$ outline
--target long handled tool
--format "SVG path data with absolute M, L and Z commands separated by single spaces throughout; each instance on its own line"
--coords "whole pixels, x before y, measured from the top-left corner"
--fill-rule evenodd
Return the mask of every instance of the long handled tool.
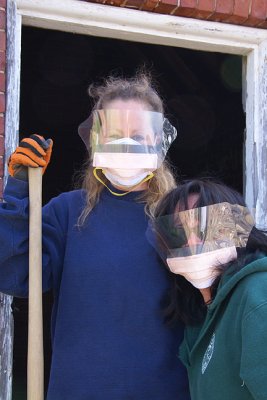
M 42 168 L 28 168 L 29 178 L 30 217 L 29 234 L 29 310 L 28 333 L 28 355 L 27 378 L 27 400 L 43 400 L 44 394 L 44 367 L 43 344 L 43 326 L 42 303 L 42 214 Z

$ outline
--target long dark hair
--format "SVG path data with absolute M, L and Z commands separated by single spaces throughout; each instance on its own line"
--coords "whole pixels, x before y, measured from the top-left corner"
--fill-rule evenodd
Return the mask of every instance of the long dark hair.
M 223 202 L 227 202 L 231 204 L 236 204 L 247 207 L 242 195 L 233 189 L 221 183 L 210 178 L 197 179 L 184 181 L 179 186 L 168 193 L 159 203 L 155 211 L 155 217 L 173 214 L 178 204 L 181 210 L 187 210 L 189 196 L 193 194 L 199 195 L 193 207 L 201 207 Z M 206 313 L 206 306 L 199 290 L 192 285 L 183 277 L 179 275 L 171 274 L 173 283 L 170 303 L 166 310 L 167 318 L 171 321 L 178 319 L 182 320 L 185 324 L 193 325 L 202 321 Z M 253 227 L 247 243 L 246 248 L 237 249 L 238 256 L 236 261 L 220 266 L 220 273 L 217 279 L 212 283 L 211 290 L 212 297 L 215 296 L 218 283 L 222 275 L 231 267 L 234 273 L 242 268 L 248 263 L 258 258 L 260 253 L 267 254 L 267 239 L 266 235 L 255 227 Z

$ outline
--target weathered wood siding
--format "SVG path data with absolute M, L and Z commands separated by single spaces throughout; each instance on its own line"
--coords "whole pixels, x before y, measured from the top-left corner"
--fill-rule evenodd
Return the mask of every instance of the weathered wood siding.
M 2 159 L 2 170 L 4 174 L 4 178 L 1 183 L 3 187 L 7 177 L 6 160 L 17 144 L 18 140 L 18 134 L 19 114 L 18 110 L 19 104 L 19 85 L 20 63 L 20 42 L 18 42 L 20 25 L 17 20 L 16 6 L 16 2 L 12 0 L 8 0 L 6 9 L 7 17 L 6 34 L 5 57 L 6 61 L 3 70 L 5 74 L 5 100 L 3 104 L 7 107 L 2 110 L 3 114 L 0 117 L 5 120 L 5 130 L 3 133 L 4 141 Z M 11 306 L 12 302 L 12 297 L 0 293 L 0 400 L 12 400 L 12 371 L 13 349 L 13 318 Z M 0 7 L 4 5 L 1 0 Z M 5 169 L 3 166 L 5 163 Z
M 13 354 L 12 350 L 13 346 L 13 319 L 11 307 L 12 299 L 10 296 L 6 296 L 0 293 L 0 400 L 11 400 L 12 392 L 12 358 Z M 5 111 L 6 76 L 5 74 L 6 68 L 6 2 L 1 0 L 0 5 L 0 199 L 2 194 L 4 169 L 4 133 Z
M 11 310 L 12 297 L 4 295 L 0 293 L 0 400 L 11 400 L 12 396 L 12 360 L 13 354 L 12 350 L 13 346 L 13 318 Z

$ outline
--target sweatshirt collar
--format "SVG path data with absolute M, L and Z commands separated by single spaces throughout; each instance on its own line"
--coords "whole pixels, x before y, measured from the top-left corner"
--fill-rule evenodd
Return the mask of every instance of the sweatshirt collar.
M 217 293 L 212 303 L 208 306 L 208 310 L 211 311 L 218 307 L 218 306 L 227 296 L 234 287 L 243 279 L 247 276 L 257 272 L 267 271 L 267 258 L 264 254 L 260 253 L 257 259 L 250 263 L 246 265 L 241 269 L 239 271 L 235 271 L 235 266 L 230 267 L 228 271 L 224 273 L 220 281 L 217 289 Z
M 130 192 L 123 196 L 118 196 L 114 195 L 106 188 L 104 188 L 101 194 L 102 195 L 105 197 L 108 197 L 113 199 L 117 201 L 131 201 L 129 202 L 137 201 L 141 198 L 140 197 L 144 192 L 144 190 L 140 191 L 134 191 Z M 122 190 L 120 190 L 114 187 L 110 184 L 109 185 L 110 189 L 115 192 L 120 194 L 125 192 Z M 146 203 L 145 202 L 144 200 L 140 200 L 140 204 L 142 202 Z

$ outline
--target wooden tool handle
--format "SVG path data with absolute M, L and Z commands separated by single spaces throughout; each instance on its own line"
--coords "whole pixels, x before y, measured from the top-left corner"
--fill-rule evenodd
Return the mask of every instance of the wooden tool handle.
M 42 286 L 42 168 L 28 168 L 29 180 L 29 193 L 30 211 L 29 234 L 29 309 L 28 332 L 28 355 L 27 378 L 27 400 L 43 400 L 44 394 L 44 367 L 43 344 Z

